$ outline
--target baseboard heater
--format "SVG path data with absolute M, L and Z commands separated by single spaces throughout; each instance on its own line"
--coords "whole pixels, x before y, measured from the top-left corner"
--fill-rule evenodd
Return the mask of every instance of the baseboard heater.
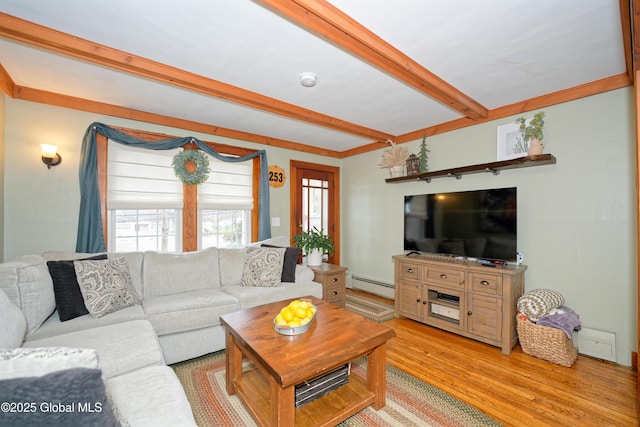
M 394 284 L 392 283 L 388 283 L 355 275 L 351 275 L 352 281 L 352 287 L 356 287 L 357 282 L 367 283 L 365 284 L 380 286 L 393 289 L 394 288 Z

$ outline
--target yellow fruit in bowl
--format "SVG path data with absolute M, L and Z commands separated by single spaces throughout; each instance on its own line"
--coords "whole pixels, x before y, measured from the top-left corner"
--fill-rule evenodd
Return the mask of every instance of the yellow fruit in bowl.
M 298 318 L 294 318 L 294 319 L 288 322 L 287 321 L 288 326 L 293 327 L 301 326 L 302 325 L 300 319 Z
M 295 309 L 295 314 L 297 318 L 302 319 L 306 318 L 307 316 L 307 309 L 300 306 L 297 306 L 299 307 Z
M 280 314 L 282 315 L 283 319 L 287 322 L 289 322 L 293 320 L 295 316 L 294 312 L 288 307 L 284 307 L 286 308 L 282 309 Z
M 286 321 L 281 313 L 279 314 L 278 314 L 275 320 L 276 324 L 279 326 L 285 326 L 287 325 L 287 321 Z

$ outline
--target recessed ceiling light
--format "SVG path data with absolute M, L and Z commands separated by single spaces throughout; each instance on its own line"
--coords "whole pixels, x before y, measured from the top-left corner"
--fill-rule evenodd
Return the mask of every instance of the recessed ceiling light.
M 308 72 L 306 72 L 301 74 L 300 78 L 300 82 L 302 86 L 307 87 L 312 87 L 316 85 L 317 81 L 317 77 L 314 73 Z

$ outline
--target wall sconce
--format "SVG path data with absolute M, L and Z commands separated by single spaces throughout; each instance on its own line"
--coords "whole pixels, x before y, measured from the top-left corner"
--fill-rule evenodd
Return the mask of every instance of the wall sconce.
M 41 144 L 42 157 L 42 161 L 47 165 L 48 169 L 61 163 L 62 160 L 60 155 L 57 152 L 57 146 L 46 144 Z

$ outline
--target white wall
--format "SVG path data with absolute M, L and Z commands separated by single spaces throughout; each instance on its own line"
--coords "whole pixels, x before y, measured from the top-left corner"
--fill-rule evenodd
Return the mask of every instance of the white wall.
M 528 267 L 524 288 L 554 288 L 564 295 L 566 305 L 578 312 L 584 326 L 616 333 L 618 363 L 630 365 L 631 352 L 636 350 L 637 292 L 635 188 L 635 150 L 632 89 L 623 89 L 543 109 L 546 113 L 545 152 L 554 154 L 558 164 L 503 171 L 496 176 L 489 173 L 466 175 L 461 180 L 441 178 L 426 182 L 384 183 L 389 171 L 377 167 L 382 153 L 378 151 L 344 159 L 342 165 L 342 264 L 349 267 L 349 273 L 393 283 L 392 255 L 403 253 L 403 195 L 514 186 L 518 187 L 518 250 L 523 253 Z M 427 138 L 430 171 L 496 161 L 496 127 L 516 120 L 515 116 Z M 408 144 L 411 152 L 418 153 L 420 140 Z M 530 118 L 535 111 L 524 115 Z
M 87 127 L 94 122 L 101 122 L 109 125 L 140 129 L 177 136 L 194 136 L 202 140 L 257 149 L 266 149 L 269 165 L 280 165 L 289 177 L 289 159 L 338 166 L 340 160 L 194 132 L 55 107 L 7 98 L 5 117 L 6 128 L 4 133 L 6 144 L 4 151 L 6 155 L 4 211 L 5 215 L 4 261 L 26 254 L 41 253 L 48 250 L 75 250 L 78 213 L 80 200 L 79 187 L 79 163 L 82 139 Z M 289 179 L 284 186 L 270 191 L 271 216 L 281 218 L 281 227 L 272 227 L 272 235 L 289 235 Z M 61 164 L 48 170 L 40 159 L 40 143 L 56 144 L 63 159 Z
M 557 165 L 503 171 L 500 175 L 482 174 L 467 175 L 460 180 L 443 178 L 427 183 L 386 184 L 387 170 L 379 169 L 380 150 L 340 160 L 171 128 L 11 99 L 5 99 L 4 134 L 6 162 L 4 176 L 4 259 L 56 249 L 73 250 L 75 246 L 79 200 L 78 165 L 82 136 L 90 123 L 97 122 L 182 136 L 192 135 L 205 140 L 267 150 L 270 165 L 279 165 L 289 173 L 289 159 L 341 166 L 342 210 L 341 263 L 349 268 L 348 273 L 388 282 L 393 282 L 392 255 L 403 253 L 402 242 L 403 225 L 402 206 L 404 194 L 518 186 L 518 231 L 519 247 L 529 268 L 526 274 L 526 289 L 549 287 L 560 290 L 568 305 L 579 313 L 584 326 L 616 333 L 618 362 L 629 366 L 631 351 L 636 351 L 637 287 L 636 273 L 635 152 L 632 90 L 627 88 L 543 109 L 546 113 L 546 152 L 556 155 Z M 516 116 L 428 138 L 431 170 L 495 161 L 496 157 L 496 127 L 514 121 Z M 284 187 L 271 190 L 271 216 L 281 218 L 281 226 L 272 228 L 273 235 L 289 235 L 289 184 L 288 180 Z M 40 159 L 39 145 L 42 141 L 57 144 L 64 162 L 48 171 Z M 418 153 L 419 142 L 407 143 L 411 151 Z

